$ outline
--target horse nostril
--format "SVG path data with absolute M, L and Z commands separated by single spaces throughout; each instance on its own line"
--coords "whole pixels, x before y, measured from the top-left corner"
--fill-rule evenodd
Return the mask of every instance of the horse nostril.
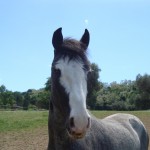
M 90 117 L 88 117 L 88 121 L 87 128 L 91 127 L 90 126 Z
M 70 126 L 71 128 L 75 127 L 74 120 L 74 118 L 72 116 L 70 119 Z

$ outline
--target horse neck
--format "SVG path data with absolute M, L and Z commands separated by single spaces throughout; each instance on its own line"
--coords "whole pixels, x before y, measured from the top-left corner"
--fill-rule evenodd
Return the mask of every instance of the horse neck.
M 51 135 L 53 138 L 55 146 L 57 145 L 58 147 L 58 145 L 66 147 L 67 145 L 68 147 L 68 141 L 70 141 L 70 139 L 67 132 L 66 127 L 66 123 L 65 125 L 66 119 L 66 118 L 62 112 L 58 109 L 55 107 L 54 106 L 53 112 L 51 114 L 50 121 L 52 124 L 52 130 L 54 131 L 51 131 Z M 60 149 L 62 149 L 61 147 Z
M 59 85 L 59 83 L 54 84 L 52 80 L 53 85 L 52 83 L 51 92 L 52 90 L 51 97 L 50 105 L 49 118 L 49 136 L 50 140 L 48 141 L 52 144 L 50 145 L 62 145 L 62 142 L 64 146 L 66 142 L 67 144 L 69 139 L 68 134 L 66 129 L 66 125 L 67 119 L 69 115 L 69 103 L 67 102 L 68 98 L 64 91 L 63 90 Z M 62 149 L 61 147 L 60 149 Z M 56 86 L 53 86 L 54 85 Z
M 54 106 L 53 107 L 53 111 L 49 111 L 49 149 L 60 149 L 65 150 L 69 146 L 68 143 L 69 139 L 68 135 L 66 131 L 65 122 L 65 117 L 63 117 L 63 116 L 59 110 Z

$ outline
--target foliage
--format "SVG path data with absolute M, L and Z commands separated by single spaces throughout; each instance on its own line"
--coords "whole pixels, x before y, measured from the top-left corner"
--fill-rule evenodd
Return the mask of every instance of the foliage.
M 87 98 L 87 106 L 89 109 L 104 110 L 143 110 L 150 109 L 150 75 L 146 74 L 142 76 L 143 75 L 138 74 L 135 81 L 125 80 L 124 79 L 121 83 L 113 82 L 109 84 L 100 82 L 99 79 L 99 74 L 100 70 L 97 64 L 93 63 L 91 65 L 91 72 L 89 72 L 87 82 L 88 91 Z M 49 77 L 46 82 L 45 84 L 45 88 L 40 89 L 38 90 L 30 89 L 25 92 L 14 92 L 7 90 L 7 88 L 3 85 L 0 86 L 0 108 L 6 109 L 9 108 L 13 109 L 22 108 L 25 110 L 32 109 L 49 109 L 49 102 L 51 95 L 51 78 Z
M 135 104 L 138 109 L 150 109 L 150 75 L 144 74 L 146 75 L 142 76 L 140 75 L 141 74 L 137 75 L 136 79 L 136 83 L 138 94 Z
M 91 66 L 91 70 L 88 74 L 87 85 L 88 89 L 87 100 L 87 105 L 88 105 L 90 109 L 95 109 L 97 95 L 97 91 L 99 91 L 101 85 L 99 81 L 98 82 L 99 76 L 99 72 L 101 71 L 98 66 L 99 65 L 97 65 L 94 63 L 92 63 Z
M 30 89 L 25 92 L 12 92 L 6 89 L 4 85 L 3 85 L 1 86 L 0 87 L 0 108 L 3 109 L 19 109 L 28 110 L 29 108 L 32 109 L 49 109 L 49 103 L 50 95 L 50 91 L 46 91 L 45 89 L 41 89 L 37 90 Z
M 137 74 L 136 81 L 125 80 L 123 81 L 119 84 L 115 82 L 113 82 L 109 85 L 105 85 L 98 91 L 97 102 L 96 108 L 98 109 L 117 110 L 143 110 L 150 109 L 150 76 L 146 74 L 147 75 L 142 76 Z
M 119 84 L 115 82 L 113 82 L 109 85 L 104 85 L 102 89 L 98 92 L 97 103 L 97 107 L 101 109 L 119 110 L 128 110 L 131 105 L 130 101 L 131 97 L 130 95 L 132 90 L 132 82 L 130 81 L 124 80 L 126 81 L 121 81 L 123 82 Z

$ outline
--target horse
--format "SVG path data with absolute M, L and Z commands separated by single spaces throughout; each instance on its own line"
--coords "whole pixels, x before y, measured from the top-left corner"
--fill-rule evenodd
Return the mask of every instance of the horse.
M 62 28 L 59 28 L 53 33 L 52 42 L 54 49 L 54 58 L 52 63 L 51 72 L 51 96 L 49 114 L 48 129 L 49 135 L 48 150 L 148 150 L 149 138 L 146 129 L 141 121 L 135 116 L 128 114 L 119 113 L 107 117 L 103 119 L 98 119 L 90 114 L 86 107 L 86 97 L 88 92 L 87 87 L 88 75 L 91 71 L 90 63 L 87 57 L 87 51 L 90 39 L 89 31 L 85 29 L 84 33 L 79 41 L 71 38 L 63 38 L 62 32 Z

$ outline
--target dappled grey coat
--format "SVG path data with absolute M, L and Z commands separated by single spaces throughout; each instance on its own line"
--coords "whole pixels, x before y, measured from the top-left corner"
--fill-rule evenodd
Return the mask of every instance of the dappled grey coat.
M 50 132 L 50 138 L 51 140 L 49 144 L 48 150 L 148 150 L 148 145 L 149 141 L 148 134 L 142 122 L 136 117 L 132 115 L 126 114 L 116 114 L 105 118 L 101 120 L 99 120 L 94 117 L 92 117 L 91 123 L 91 127 L 87 133 L 86 134 L 84 138 L 80 139 L 72 139 L 68 136 L 66 131 L 65 128 L 63 130 L 63 126 L 59 126 L 57 131 L 55 124 L 52 123 L 50 126 L 51 128 L 49 132 Z

